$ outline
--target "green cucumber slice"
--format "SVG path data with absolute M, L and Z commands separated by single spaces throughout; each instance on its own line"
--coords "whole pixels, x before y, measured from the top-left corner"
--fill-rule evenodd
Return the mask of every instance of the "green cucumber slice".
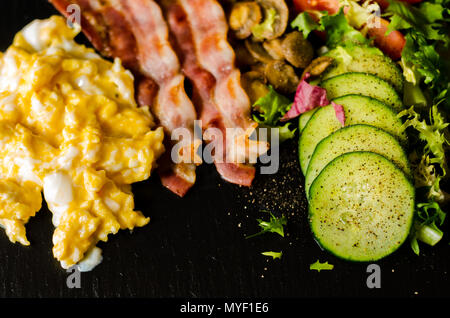
M 345 117 L 345 126 L 357 124 L 365 124 L 374 126 L 384 130 L 396 137 L 403 143 L 407 143 L 407 138 L 401 120 L 391 108 L 378 100 L 366 96 L 356 95 L 347 95 L 334 100 L 334 102 L 343 106 Z M 335 111 L 332 105 L 320 107 L 314 114 L 308 122 L 300 136 L 299 143 L 299 157 L 301 169 L 304 175 L 306 175 L 307 170 L 310 159 L 318 143 L 323 139 L 342 127 L 336 116 Z
M 344 154 L 336 158 L 326 166 L 312 184 L 310 191 L 309 218 L 311 229 L 317 241 L 322 247 L 340 258 L 352 261 L 376 261 L 394 252 L 405 241 L 409 234 L 413 218 L 415 205 L 415 190 L 408 178 L 397 166 L 382 156 L 371 152 L 354 152 Z
M 319 175 L 323 168 L 330 162 L 337 157 L 345 153 L 359 151 L 369 151 L 382 155 L 397 165 L 406 175 L 410 176 L 411 172 L 409 162 L 404 150 L 396 138 L 383 130 L 376 127 L 364 124 L 356 124 L 339 129 L 319 142 L 310 160 L 305 178 L 305 189 L 308 196 L 310 187 L 315 178 Z
M 395 111 L 400 112 L 404 107 L 401 98 L 395 90 L 389 83 L 374 75 L 367 73 L 349 72 L 351 73 L 346 73 L 332 77 L 321 82 L 320 86 L 326 89 L 328 99 L 331 100 L 349 94 L 355 94 L 367 96 L 377 99 L 392 107 Z
M 334 62 L 322 75 L 322 80 L 324 80 L 348 72 L 366 72 L 377 76 L 391 84 L 400 94 L 403 91 L 404 79 L 401 69 L 398 65 L 378 49 L 371 47 L 358 47 L 356 46 L 352 48 L 345 48 L 339 47 L 328 52 L 324 55 L 334 58 Z
M 308 111 L 300 115 L 299 120 L 299 132 L 301 133 L 311 117 L 316 112 L 318 108 L 314 108 L 314 109 Z

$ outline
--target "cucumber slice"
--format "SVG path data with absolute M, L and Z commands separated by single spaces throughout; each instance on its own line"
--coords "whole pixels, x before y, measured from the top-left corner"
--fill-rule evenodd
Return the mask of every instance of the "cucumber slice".
M 391 84 L 400 94 L 403 91 L 404 79 L 402 72 L 399 66 L 388 57 L 386 56 L 378 49 L 370 47 L 358 47 L 356 46 L 352 48 L 345 48 L 339 47 L 324 54 L 334 58 L 334 62 L 332 66 L 330 66 L 322 76 L 322 80 L 324 80 L 348 72 L 366 72 L 377 76 Z
M 327 96 L 329 100 L 342 96 L 350 94 L 356 94 L 363 95 L 375 98 L 390 106 L 398 112 L 403 109 L 403 104 L 398 94 L 395 90 L 389 83 L 374 75 L 366 73 L 351 72 L 332 77 L 326 80 L 321 82 L 320 86 L 327 90 Z
M 369 97 L 358 95 L 347 95 L 334 100 L 334 102 L 343 106 L 345 115 L 345 125 L 348 126 L 356 124 L 365 124 L 374 126 L 382 129 L 399 139 L 402 143 L 406 143 L 407 139 L 401 121 L 390 107 L 379 101 Z M 300 136 L 299 143 L 299 156 L 301 169 L 304 174 L 306 174 L 310 159 L 318 143 L 326 137 L 342 127 L 341 123 L 337 119 L 333 106 L 329 105 L 318 109 L 308 122 Z
M 302 114 L 301 115 L 299 118 L 299 132 L 301 133 L 309 120 L 312 116 L 317 110 L 319 108 L 315 108 L 313 109 L 308 111 Z
M 312 231 L 316 239 L 321 246 L 340 258 L 353 261 L 376 261 L 394 252 L 408 237 L 413 219 L 415 202 L 415 191 L 414 187 L 404 173 L 391 162 L 382 156 L 371 152 L 353 152 L 339 156 L 327 165 L 313 183 L 310 190 L 309 219 Z
M 406 175 L 410 176 L 411 172 L 408 159 L 402 147 L 396 138 L 383 130 L 373 126 L 361 124 L 348 126 L 338 130 L 322 140 L 317 145 L 309 163 L 305 179 L 305 189 L 307 194 L 309 194 L 309 190 L 312 183 L 326 165 L 337 157 L 345 153 L 359 151 L 369 151 L 382 155 L 397 165 Z

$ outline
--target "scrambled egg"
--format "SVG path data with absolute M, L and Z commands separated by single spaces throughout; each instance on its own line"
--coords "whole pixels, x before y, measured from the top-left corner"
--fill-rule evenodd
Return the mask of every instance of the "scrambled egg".
M 0 188 L 0 223 L 11 241 L 29 245 L 24 225 L 41 209 L 42 193 L 53 216 L 52 221 L 56 228 L 53 237 L 53 253 L 64 269 L 76 264 L 84 266 L 83 270 L 89 270 L 101 260 L 101 254 L 95 246 L 99 241 L 107 241 L 108 235 L 117 233 L 119 229 L 129 229 L 146 225 L 150 220 L 140 212 L 134 210 L 134 202 L 130 184 L 147 179 L 155 165 L 155 160 L 164 152 L 162 128 L 151 130 L 154 123 L 148 107 L 137 107 L 134 97 L 133 77 L 130 72 L 124 69 L 117 58 L 113 63 L 103 59 L 92 50 L 76 43 L 73 39 L 81 30 L 69 28 L 63 18 L 55 16 L 45 20 L 35 20 L 16 35 L 13 44 L 0 58 Z

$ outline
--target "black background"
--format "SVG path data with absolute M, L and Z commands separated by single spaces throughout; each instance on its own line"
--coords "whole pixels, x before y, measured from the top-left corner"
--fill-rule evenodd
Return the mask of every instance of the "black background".
M 366 286 L 367 264 L 351 263 L 340 260 L 320 250 L 310 233 L 306 217 L 306 204 L 302 185 L 304 181 L 298 167 L 296 141 L 290 141 L 281 146 L 280 171 L 275 175 L 258 175 L 251 188 L 241 188 L 222 181 L 212 166 L 204 165 L 199 168 L 196 185 L 182 200 L 162 187 L 156 176 L 133 186 L 137 208 L 152 219 L 150 224 L 133 232 L 122 231 L 99 244 L 103 251 L 104 261 L 91 272 L 81 274 L 81 289 L 70 289 L 65 285 L 68 274 L 52 256 L 52 233 L 51 214 L 45 206 L 28 224 L 27 231 L 31 246 L 27 247 L 10 243 L 3 231 L 0 231 L 0 297 L 264 297 L 386 297 L 450 296 L 449 277 L 450 249 L 447 236 L 434 248 L 423 246 L 419 257 L 414 254 L 407 243 L 394 254 L 378 262 L 381 268 L 381 289 L 370 289 Z M 33 19 L 48 17 L 56 12 L 45 0 L 0 1 L 0 43 L 2 52 L 9 46 L 15 33 Z M 285 214 L 288 218 L 287 235 L 283 238 L 275 234 L 267 234 L 248 240 L 245 236 L 259 231 L 256 218 L 266 218 L 265 208 L 277 215 Z M 333 271 L 309 271 L 309 265 L 319 259 L 336 265 Z M 272 260 L 260 254 L 265 251 L 283 251 L 282 259 Z

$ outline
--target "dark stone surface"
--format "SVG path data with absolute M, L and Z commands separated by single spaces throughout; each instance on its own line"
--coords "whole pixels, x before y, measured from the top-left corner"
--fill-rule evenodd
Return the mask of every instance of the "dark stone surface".
M 27 225 L 30 247 L 10 243 L 3 231 L 0 231 L 0 297 L 291 297 L 356 296 L 450 296 L 449 279 L 450 249 L 447 236 L 434 248 L 422 247 L 422 255 L 418 257 L 412 252 L 407 243 L 394 254 L 377 263 L 381 268 L 381 289 L 370 289 L 366 287 L 367 265 L 342 261 L 320 250 L 309 230 L 303 188 L 303 180 L 297 162 L 296 141 L 291 141 L 282 145 L 280 172 L 275 175 L 259 175 L 250 189 L 240 188 L 222 181 L 212 166 L 204 165 L 198 169 L 198 182 L 185 198 L 180 199 L 162 187 L 156 175 L 146 181 L 133 186 L 137 208 L 152 219 L 150 224 L 131 233 L 124 231 L 110 237 L 109 242 L 98 244 L 103 250 L 104 261 L 93 271 L 81 274 L 81 289 L 70 289 L 65 285 L 68 275 L 53 258 L 51 250 L 53 229 L 50 212 L 44 207 Z M 34 18 L 44 18 L 56 13 L 45 0 L 0 1 L 0 42 L 2 51 L 8 47 L 15 33 Z M 285 239 L 273 233 L 245 240 L 245 236 L 259 231 L 256 219 L 268 216 L 262 211 L 268 209 L 278 216 L 284 214 L 289 218 Z M 333 271 L 309 271 L 309 265 L 318 259 L 335 265 Z M 261 251 L 283 251 L 282 260 L 272 260 L 261 255 Z

